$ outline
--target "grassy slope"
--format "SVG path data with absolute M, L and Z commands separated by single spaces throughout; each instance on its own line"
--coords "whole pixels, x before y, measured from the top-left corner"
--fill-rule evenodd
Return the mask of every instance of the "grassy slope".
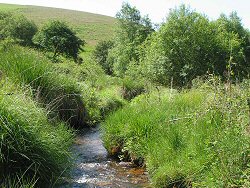
M 24 15 L 35 22 L 39 26 L 40 26 L 49 20 L 54 19 L 62 20 L 68 23 L 73 27 L 74 27 L 79 36 L 84 39 L 87 43 L 87 49 L 92 49 L 97 42 L 101 40 L 106 40 L 112 38 L 114 34 L 115 24 L 115 18 L 107 16 L 78 11 L 61 9 L 44 7 L 34 6 L 25 6 L 17 5 L 1 4 L 0 2 L 0 10 L 7 11 L 14 11 Z

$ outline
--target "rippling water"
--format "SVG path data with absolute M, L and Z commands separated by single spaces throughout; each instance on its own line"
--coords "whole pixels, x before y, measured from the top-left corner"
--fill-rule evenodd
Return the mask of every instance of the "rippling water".
M 126 188 L 141 187 L 150 187 L 147 174 L 143 169 L 134 167 L 131 163 L 123 162 L 118 163 L 118 162 L 113 161 L 107 157 L 107 151 L 103 146 L 100 137 L 99 127 L 96 127 L 82 130 L 82 131 L 77 137 L 76 142 L 73 147 L 73 151 L 76 156 L 75 166 L 72 172 L 72 179 L 68 181 L 68 183 L 61 187 L 69 187 L 80 188 L 84 187 L 88 188 L 111 187 L 113 188 L 118 187 Z

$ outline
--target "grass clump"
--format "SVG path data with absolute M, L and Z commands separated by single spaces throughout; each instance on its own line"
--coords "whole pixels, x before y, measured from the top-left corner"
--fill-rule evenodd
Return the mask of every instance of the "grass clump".
M 123 85 L 121 90 L 121 94 L 124 99 L 129 100 L 130 100 L 139 95 L 145 92 L 146 92 L 146 90 L 144 86 L 144 84 L 137 80 L 138 81 L 133 80 L 129 77 L 125 77 L 123 80 Z
M 31 92 L 25 88 L 25 90 L 2 79 L 0 86 L 0 144 L 0 172 L 1 186 L 28 185 L 24 187 L 32 187 L 36 185 L 40 187 L 52 186 L 63 176 L 67 174 L 66 172 L 71 165 L 69 147 L 71 146 L 73 139 L 73 132 L 63 123 L 50 122 L 46 111 L 42 108 L 29 96 Z
M 61 74 L 78 84 L 81 91 L 81 96 L 88 114 L 87 124 L 91 125 L 100 122 L 106 116 L 111 112 L 117 109 L 126 104 L 126 100 L 124 100 L 121 94 L 122 83 L 122 79 L 109 76 L 105 74 L 103 69 L 98 64 L 94 62 L 90 59 L 86 58 L 84 63 L 79 65 L 74 63 L 70 61 L 62 63 L 54 64 L 53 65 L 54 70 L 59 74 Z
M 249 152 L 250 146 L 248 129 L 249 127 L 249 108 L 247 105 L 247 95 L 249 86 L 244 85 L 236 86 L 231 85 L 230 91 L 225 89 L 223 84 L 217 83 L 216 89 L 208 84 L 204 84 L 203 88 L 189 90 L 178 93 L 167 90 L 161 90 L 160 93 L 155 92 L 137 97 L 127 106 L 110 115 L 105 122 L 103 126 L 104 140 L 105 145 L 110 153 L 122 155 L 139 164 L 146 166 L 155 187 L 237 187 L 249 185 Z
M 0 68 L 5 75 L 14 80 L 21 85 L 27 85 L 31 86 L 33 93 L 33 97 L 40 102 L 44 103 L 51 113 L 52 118 L 53 117 L 57 116 L 61 119 L 69 123 L 75 127 L 80 127 L 86 124 L 87 113 L 86 113 L 83 102 L 81 98 L 81 92 L 76 83 L 64 76 L 59 74 L 55 74 L 55 72 L 46 58 L 41 54 L 36 53 L 32 50 L 15 46 L 11 46 L 3 49 L 0 52 L 1 57 L 0 62 Z

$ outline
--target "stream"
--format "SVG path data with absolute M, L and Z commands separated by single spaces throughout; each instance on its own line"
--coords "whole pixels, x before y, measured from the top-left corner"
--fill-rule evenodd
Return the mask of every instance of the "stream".
M 127 188 L 131 188 L 150 187 L 148 176 L 144 169 L 136 167 L 132 164 L 128 162 L 118 162 L 111 159 L 107 157 L 108 154 L 102 143 L 100 136 L 100 131 L 98 126 L 94 128 L 83 129 L 78 135 L 72 149 L 75 156 L 75 166 L 72 171 L 72 178 L 64 185 L 60 188 L 66 188 L 70 187 L 77 188 L 97 188 L 102 187 L 107 188 L 109 187 L 114 188 L 118 187 Z

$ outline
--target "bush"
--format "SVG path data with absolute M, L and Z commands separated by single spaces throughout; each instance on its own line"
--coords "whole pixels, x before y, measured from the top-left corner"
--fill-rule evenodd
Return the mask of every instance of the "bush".
M 113 74 L 113 64 L 109 64 L 111 63 L 108 61 L 107 61 L 109 50 L 113 48 L 114 42 L 112 41 L 102 41 L 97 44 L 93 53 L 95 60 L 101 65 L 104 70 L 106 74 L 111 75 Z
M 37 27 L 34 22 L 29 20 L 25 17 L 22 15 L 13 15 L 10 13 L 0 13 L 0 39 L 5 39 L 9 37 L 15 40 L 22 45 L 31 45 L 33 44 L 32 39 L 34 35 L 35 35 L 37 31 Z
M 120 93 L 120 87 L 116 85 L 112 85 L 109 87 L 105 88 L 99 92 L 100 102 L 100 110 L 102 117 L 106 118 L 110 113 L 115 111 L 117 110 L 126 104 L 126 102 L 122 97 Z
M 101 120 L 109 113 L 123 105 L 126 101 L 122 97 L 120 91 L 122 84 L 122 80 L 119 78 L 106 75 L 100 65 L 94 62 L 90 59 L 86 59 L 86 60 L 83 64 L 79 65 L 69 61 L 67 62 L 56 64 L 52 64 L 55 74 L 63 75 L 65 77 L 69 80 L 77 82 L 81 91 L 81 97 L 83 101 L 85 108 L 87 112 L 87 116 L 86 120 L 88 125 L 92 125 L 97 123 Z
M 238 17 L 236 12 L 232 12 L 228 17 L 223 14 L 213 23 L 217 29 L 218 35 L 217 39 L 219 44 L 224 51 L 221 55 L 222 55 L 224 61 L 227 60 L 227 64 L 223 66 L 223 63 L 216 63 L 214 69 L 216 73 L 222 76 L 225 74 L 226 66 L 231 71 L 229 75 L 226 75 L 231 77 L 235 80 L 237 79 L 241 80 L 249 77 L 249 72 L 250 68 L 249 64 L 250 60 L 250 52 L 249 48 L 250 44 L 250 40 L 248 31 L 244 28 L 239 17 Z
M 85 41 L 76 36 L 76 33 L 69 28 L 64 22 L 58 21 L 51 21 L 43 26 L 43 27 L 34 37 L 34 43 L 47 51 L 53 52 L 53 58 L 56 58 L 59 54 L 67 56 L 65 57 L 72 57 L 76 63 L 78 58 L 79 52 L 84 49 L 81 48 L 85 45 Z
M 182 5 L 179 8 L 171 10 L 164 24 L 160 27 L 159 31 L 154 34 L 144 42 L 141 53 L 141 59 L 140 68 L 145 76 L 155 82 L 168 86 L 172 83 L 175 87 L 190 86 L 193 79 L 199 76 L 205 75 L 208 73 L 213 73 L 226 79 L 230 76 L 240 79 L 247 77 L 249 70 L 249 63 L 246 61 L 247 57 L 247 52 L 245 52 L 249 42 L 246 42 L 246 32 L 237 18 L 225 19 L 220 18 L 215 23 L 209 21 L 207 17 L 196 12 Z M 245 33 L 242 37 L 240 34 L 241 32 Z M 239 27 L 235 29 L 234 24 Z M 231 75 L 227 75 L 229 71 Z

